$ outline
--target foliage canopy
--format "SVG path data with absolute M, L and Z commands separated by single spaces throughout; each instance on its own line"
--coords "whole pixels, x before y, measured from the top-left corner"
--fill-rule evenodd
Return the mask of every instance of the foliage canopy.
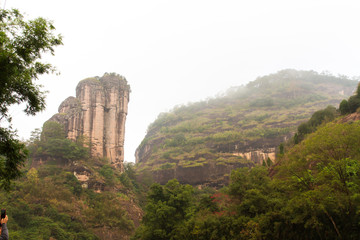
M 43 53 L 49 53 L 54 54 L 54 47 L 62 44 L 62 37 L 54 35 L 55 28 L 52 23 L 42 18 L 38 18 L 34 20 L 25 21 L 23 15 L 17 10 L 8 10 L 0 9 L 0 104 L 0 121 L 7 121 L 10 126 L 8 130 L 0 126 L 0 158 L 1 162 L 0 167 L 0 177 L 1 187 L 9 190 L 10 181 L 19 176 L 20 174 L 19 168 L 23 163 L 27 155 L 24 144 L 20 143 L 16 138 L 15 132 L 11 130 L 11 117 L 9 114 L 9 107 L 14 104 L 26 103 L 25 113 L 33 115 L 45 108 L 45 97 L 39 86 L 34 82 L 40 75 L 53 72 L 55 69 L 51 64 L 40 62 Z

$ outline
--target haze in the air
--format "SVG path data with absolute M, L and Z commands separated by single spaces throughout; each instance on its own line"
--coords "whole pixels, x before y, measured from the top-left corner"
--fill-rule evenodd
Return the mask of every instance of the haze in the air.
M 335 75 L 340 74 L 351 76 L 360 76 L 360 33 L 358 27 L 360 20 L 360 1 L 309 0 L 295 1 L 284 0 L 224 1 L 199 0 L 193 1 L 145 0 L 125 1 L 106 0 L 102 1 L 36 0 L 8 0 L 0 2 L 2 8 L 16 8 L 26 13 L 29 18 L 44 17 L 53 21 L 57 31 L 64 36 L 64 46 L 57 48 L 54 57 L 45 56 L 46 60 L 55 65 L 62 75 L 44 75 L 39 81 L 49 93 L 47 94 L 47 110 L 33 117 L 25 116 L 17 107 L 13 111 L 13 122 L 21 138 L 27 139 L 34 128 L 41 128 L 43 123 L 57 112 L 59 104 L 69 96 L 74 96 L 77 83 L 84 78 L 95 76 L 101 76 L 106 72 L 116 72 L 126 77 L 132 89 L 126 126 L 125 147 L 125 161 L 134 161 L 134 153 L 144 136 L 148 125 L 162 112 L 170 110 L 176 105 L 206 99 L 232 86 L 244 84 L 260 76 L 276 72 L 282 69 L 291 68 L 302 70 L 329 71 Z

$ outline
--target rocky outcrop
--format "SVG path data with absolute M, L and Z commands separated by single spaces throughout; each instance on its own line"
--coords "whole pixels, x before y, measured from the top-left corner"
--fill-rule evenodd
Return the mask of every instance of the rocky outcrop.
M 356 113 L 354 113 L 347 115 L 340 120 L 340 122 L 344 123 L 347 122 L 359 121 L 360 119 L 360 113 L 354 112 Z
M 98 193 L 100 193 L 104 191 L 105 187 L 105 182 L 100 180 L 97 178 L 92 175 L 94 175 L 93 171 L 86 167 L 82 165 L 75 162 L 73 163 L 72 170 L 74 175 L 80 183 L 82 187 L 83 188 L 87 189 L 91 189 Z
M 56 121 L 63 124 L 68 139 L 75 140 L 82 136 L 85 142 L 90 146 L 92 156 L 108 158 L 111 164 L 123 171 L 125 122 L 128 110 L 130 87 L 127 83 L 126 79 L 121 75 L 113 74 L 106 74 L 102 77 L 96 77 L 85 79 L 79 82 L 76 89 L 76 97 L 69 97 L 60 104 L 58 111 L 59 113 L 53 116 L 49 121 Z
M 273 148 L 261 149 L 245 152 L 237 152 L 233 153 L 234 156 L 238 156 L 243 158 L 247 160 L 250 160 L 256 164 L 263 164 L 263 162 L 269 159 L 273 162 L 275 161 L 276 155 L 276 151 L 275 153 L 276 148 L 274 146 Z
M 257 165 L 268 164 L 268 160 L 274 163 L 276 159 L 277 147 L 285 138 L 272 139 L 272 145 L 268 142 L 264 140 L 264 142 L 256 141 L 252 143 L 247 143 L 247 147 L 240 144 L 235 144 L 229 147 L 230 152 L 225 152 L 223 148 L 213 146 L 219 152 L 214 155 L 223 156 L 225 162 L 217 161 L 213 154 L 205 154 L 201 157 L 205 160 L 202 162 L 195 163 L 200 157 L 196 155 L 195 159 L 186 159 L 194 164 L 182 165 L 180 161 L 170 159 L 167 161 L 173 163 L 173 165 L 169 164 L 169 168 L 164 169 L 160 167 L 153 167 L 161 161 L 154 161 L 153 165 L 148 163 L 147 162 L 152 153 L 153 149 L 152 145 L 159 144 L 154 141 L 150 141 L 138 148 L 135 154 L 138 167 L 138 169 L 147 169 L 143 166 L 149 166 L 151 170 L 151 174 L 154 181 L 161 184 L 165 184 L 170 180 L 175 178 L 183 184 L 189 184 L 195 186 L 223 187 L 229 183 L 229 175 L 233 169 L 244 167 L 250 167 Z M 237 160 L 227 161 L 225 160 L 232 157 L 231 156 L 237 157 Z
M 203 187 L 205 186 L 218 188 L 224 186 L 228 184 L 230 179 L 229 177 L 231 170 L 238 168 L 245 167 L 251 167 L 254 165 L 250 163 L 244 163 L 238 162 L 223 164 L 216 163 L 215 161 L 210 161 L 207 163 L 205 163 L 198 166 L 176 166 L 175 168 L 160 170 L 154 170 L 152 173 L 153 180 L 158 183 L 162 184 L 166 184 L 170 180 L 175 178 L 183 184 L 189 184 L 194 186 Z

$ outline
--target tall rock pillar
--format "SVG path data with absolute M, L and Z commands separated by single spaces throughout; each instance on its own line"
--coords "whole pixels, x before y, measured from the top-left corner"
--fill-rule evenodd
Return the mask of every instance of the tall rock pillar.
M 101 157 L 106 157 L 112 165 L 123 171 L 124 150 L 125 123 L 128 110 L 130 87 L 124 77 L 116 74 L 106 74 L 102 77 L 90 78 L 80 81 L 76 89 L 76 98 L 72 97 L 67 98 L 59 107 L 59 113 L 53 116 L 49 121 L 57 121 L 63 124 L 68 138 L 74 140 L 80 137 L 84 138 L 85 142 L 89 144 L 92 156 Z
M 122 162 L 124 158 L 124 144 L 125 122 L 128 110 L 129 90 L 125 82 L 117 81 L 111 76 L 109 75 L 102 78 L 104 89 L 106 93 L 105 100 L 105 121 L 104 130 L 105 134 L 104 143 L 104 156 L 110 159 L 115 166 L 122 168 L 118 163 Z

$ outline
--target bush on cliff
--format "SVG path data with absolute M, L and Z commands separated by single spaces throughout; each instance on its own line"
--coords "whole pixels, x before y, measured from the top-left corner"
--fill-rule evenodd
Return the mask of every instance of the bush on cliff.
M 64 127 L 60 123 L 49 121 L 51 122 L 45 122 L 41 133 L 38 131 L 33 132 L 32 141 L 29 145 L 30 155 L 34 158 L 45 158 L 49 157 L 53 159 L 58 159 L 66 162 L 83 159 L 87 159 L 89 156 L 89 149 L 86 147 L 84 147 L 84 139 L 78 139 L 78 141 L 73 141 L 65 137 Z

